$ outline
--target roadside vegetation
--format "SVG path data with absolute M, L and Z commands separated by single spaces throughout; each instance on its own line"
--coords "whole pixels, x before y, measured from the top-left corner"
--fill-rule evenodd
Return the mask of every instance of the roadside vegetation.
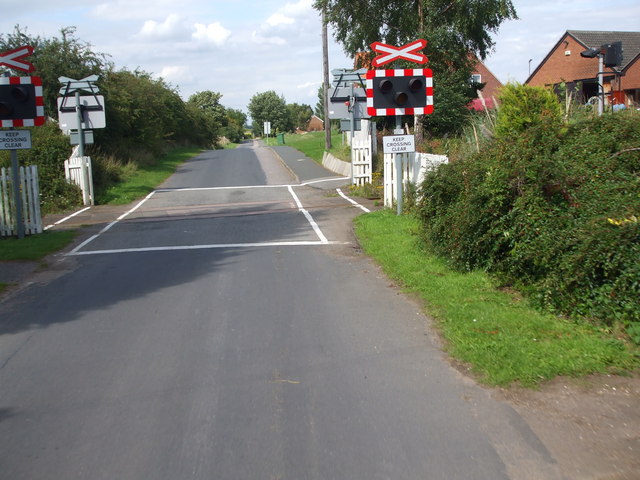
M 448 147 L 449 162 L 428 173 L 406 215 L 398 217 L 386 210 L 358 218 L 356 230 L 366 252 L 375 257 L 398 283 L 421 296 L 441 331 L 449 352 L 489 384 L 507 385 L 514 382 L 529 386 L 558 375 L 632 371 L 640 366 L 640 196 L 640 113 L 632 111 L 595 116 L 591 111 L 559 101 L 551 90 L 510 84 L 502 90 L 499 110 L 474 118 L 457 138 L 431 139 L 439 148 Z
M 7 238 L 0 240 L 0 261 L 38 261 L 46 256 L 59 250 L 65 247 L 72 241 L 75 236 L 76 232 L 72 230 L 63 230 L 59 231 L 47 231 L 39 235 L 31 235 L 27 236 L 23 239 L 11 238 Z
M 450 268 L 446 260 L 434 254 L 422 241 L 420 220 L 414 215 L 397 216 L 390 210 L 382 210 L 356 218 L 356 233 L 365 252 L 375 258 L 387 274 L 407 292 L 418 295 L 423 302 L 427 313 L 435 320 L 449 354 L 468 368 L 484 383 L 504 386 L 515 383 L 530 387 L 559 375 L 578 376 L 597 372 L 620 373 L 638 367 L 638 359 L 633 348 L 610 332 L 606 327 L 589 322 L 573 321 L 535 309 L 515 290 L 497 287 L 492 277 L 481 269 L 470 272 Z
M 190 158 L 200 153 L 201 149 L 196 147 L 184 147 L 173 149 L 166 154 L 161 156 L 154 162 L 140 165 L 134 164 L 130 165 L 119 182 L 115 183 L 110 187 L 101 191 L 96 195 L 97 203 L 102 204 L 127 204 L 147 195 L 174 173 L 177 167 Z
M 311 132 L 301 134 L 286 134 L 284 138 L 285 144 L 300 151 L 310 158 L 319 163 L 322 163 L 323 155 L 325 151 L 325 131 Z M 336 130 L 332 130 L 331 134 L 332 142 L 332 147 L 329 152 L 337 158 L 347 162 L 351 162 L 350 155 L 350 148 L 347 144 L 342 142 L 342 134 Z
M 13 261 L 40 261 L 49 254 L 56 252 L 68 246 L 75 239 L 76 232 L 72 230 L 64 231 L 47 231 L 39 235 L 30 235 L 22 239 L 12 238 L 2 238 L 0 241 L 0 262 Z M 10 285 L 0 282 L 0 293 Z
M 219 148 L 223 140 L 238 143 L 244 139 L 246 116 L 240 111 L 224 107 L 221 103 L 222 94 L 211 91 L 197 92 L 184 102 L 176 88 L 149 73 L 138 70 L 117 69 L 106 54 L 94 52 L 90 45 L 77 38 L 73 27 L 63 28 L 57 37 L 45 38 L 29 35 L 26 30 L 16 26 L 14 32 L 0 35 L 0 50 L 6 51 L 28 43 L 35 49 L 30 61 L 35 65 L 37 74 L 42 77 L 45 112 L 50 119 L 44 126 L 31 128 L 33 148 L 17 151 L 21 165 L 38 165 L 42 212 L 46 214 L 72 209 L 81 204 L 81 194 L 77 187 L 68 183 L 64 176 L 64 161 L 71 156 L 72 150 L 68 136 L 61 131 L 56 122 L 57 112 L 56 100 L 61 85 L 57 78 L 64 76 L 79 79 L 91 75 L 98 75 L 97 88 L 105 100 L 106 128 L 94 130 L 95 143 L 86 147 L 85 155 L 92 157 L 94 190 L 99 201 L 113 201 L 113 196 L 120 196 L 122 202 L 130 201 L 138 193 L 144 191 L 150 180 L 144 179 L 151 171 L 164 170 L 167 166 L 164 154 L 185 149 L 204 149 Z M 0 151 L 0 166 L 8 166 L 10 162 L 8 151 Z M 132 179 L 139 179 L 140 184 L 124 196 L 124 190 L 131 186 Z

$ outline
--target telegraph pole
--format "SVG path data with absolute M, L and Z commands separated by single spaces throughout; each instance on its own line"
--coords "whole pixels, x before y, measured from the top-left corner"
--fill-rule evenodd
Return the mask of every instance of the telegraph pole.
M 329 103 L 328 99 L 329 83 L 328 43 L 327 24 L 324 8 L 322 14 L 322 31 L 323 53 L 323 97 L 324 119 L 325 141 L 325 150 L 328 151 L 331 149 L 331 123 L 329 117 Z

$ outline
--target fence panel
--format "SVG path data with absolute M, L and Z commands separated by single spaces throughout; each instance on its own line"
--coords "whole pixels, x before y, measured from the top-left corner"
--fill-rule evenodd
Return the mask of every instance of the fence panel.
M 25 167 L 19 167 L 19 186 L 22 203 L 23 222 L 25 231 L 25 234 L 33 234 L 42 233 L 43 229 L 40 205 L 39 185 L 38 178 L 38 170 L 36 165 L 32 165 Z M 0 172 L 0 236 L 10 236 L 18 234 L 15 222 L 15 209 L 11 168 L 2 168 Z
M 366 183 L 371 183 L 372 179 L 372 158 L 371 139 L 369 136 L 369 141 L 359 142 L 354 138 L 354 142 L 351 151 L 352 153 L 351 158 L 353 169 L 353 183 L 360 186 Z
M 75 155 L 78 150 L 74 150 L 74 152 L 70 158 L 64 162 L 65 172 L 65 177 L 69 183 L 72 183 L 79 186 L 82 191 L 84 205 L 94 205 L 94 198 L 92 172 L 91 158 L 87 156 L 79 157 Z
M 397 176 L 395 166 L 395 162 L 402 162 L 402 178 L 403 186 L 410 182 L 420 186 L 426 173 L 436 168 L 442 163 L 448 162 L 448 157 L 441 155 L 437 155 L 421 153 L 408 153 L 404 154 L 384 154 L 384 203 L 385 207 L 391 208 L 396 200 L 397 193 Z

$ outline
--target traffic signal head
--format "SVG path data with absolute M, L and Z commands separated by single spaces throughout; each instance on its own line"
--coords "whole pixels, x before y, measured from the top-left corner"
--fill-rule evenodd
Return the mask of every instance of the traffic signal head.
M 612 67 L 621 66 L 623 58 L 623 53 L 622 42 L 619 41 L 604 45 L 601 47 L 604 51 L 604 57 L 603 62 L 605 67 Z
M 368 113 L 373 116 L 416 114 L 428 114 L 433 112 L 433 98 L 432 77 L 430 69 L 409 69 L 405 70 L 374 70 L 367 72 L 367 101 Z
M 0 127 L 13 127 L 42 125 L 44 122 L 44 112 L 41 81 L 39 77 L 0 77 Z

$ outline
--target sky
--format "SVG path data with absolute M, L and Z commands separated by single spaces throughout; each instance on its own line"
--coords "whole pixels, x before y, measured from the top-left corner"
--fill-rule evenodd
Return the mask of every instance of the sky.
M 199 91 L 211 90 L 222 94 L 221 102 L 225 107 L 239 109 L 248 114 L 246 106 L 255 94 L 271 90 L 284 97 L 287 103 L 304 103 L 316 107 L 318 88 L 322 81 L 322 43 L 320 15 L 312 7 L 313 0 L 77 0 L 1 0 L 0 33 L 11 33 L 17 24 L 31 36 L 59 37 L 61 28 L 75 27 L 77 38 L 90 44 L 93 51 L 108 54 L 116 68 L 139 69 L 163 79 L 178 90 L 183 99 Z M 519 19 L 503 23 L 495 37 L 496 46 L 484 64 L 503 82 L 524 82 L 566 30 L 640 31 L 640 2 L 636 0 L 513 0 Z M 329 33 L 329 69 L 352 68 L 353 64 Z

